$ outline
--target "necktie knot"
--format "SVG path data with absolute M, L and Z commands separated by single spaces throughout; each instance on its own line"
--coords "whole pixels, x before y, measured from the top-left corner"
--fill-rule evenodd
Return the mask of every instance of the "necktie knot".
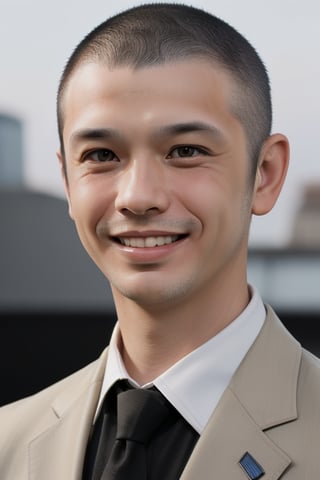
M 116 439 L 124 439 L 140 443 L 147 444 L 152 437 L 154 433 L 164 421 L 170 413 L 169 407 L 166 400 L 158 391 L 147 389 L 132 389 L 119 393 L 117 397 L 117 411 L 118 421 Z

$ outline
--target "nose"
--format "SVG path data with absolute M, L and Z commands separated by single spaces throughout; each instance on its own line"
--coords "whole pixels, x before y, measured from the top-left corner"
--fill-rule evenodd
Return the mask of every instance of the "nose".
M 128 214 L 141 215 L 161 213 L 165 211 L 169 205 L 169 193 L 166 189 L 166 185 L 165 176 L 163 172 L 164 165 L 160 165 L 155 161 L 149 158 L 143 158 L 132 161 L 125 170 L 121 172 L 119 179 L 115 204 L 116 210 L 124 215 Z

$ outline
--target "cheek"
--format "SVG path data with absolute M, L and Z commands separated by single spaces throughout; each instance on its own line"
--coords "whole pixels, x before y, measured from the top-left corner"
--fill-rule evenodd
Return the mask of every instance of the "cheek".
M 189 184 L 177 181 L 175 184 L 180 186 L 175 190 L 180 192 L 179 197 L 180 201 L 188 211 L 200 221 L 204 232 L 210 232 L 210 235 L 217 236 L 223 242 L 228 242 L 228 237 L 232 238 L 236 233 L 243 234 L 243 230 L 247 227 L 250 215 L 250 207 L 249 203 L 250 197 L 248 190 L 247 182 L 231 178 L 233 175 L 219 175 L 215 172 L 208 170 L 203 170 L 201 174 L 197 173 Z
M 89 234 L 95 232 L 97 225 L 101 219 L 111 207 L 114 202 L 112 202 L 112 196 L 110 190 L 107 185 L 99 179 L 82 179 L 75 184 L 74 185 L 70 184 L 70 202 L 74 220 L 78 229 Z
M 204 169 L 200 171 L 190 170 L 188 176 L 184 175 L 183 178 L 176 178 L 175 183 L 175 189 L 176 195 L 187 209 L 195 216 L 200 219 L 201 223 L 208 221 L 208 217 L 213 219 L 224 206 L 229 203 L 227 199 L 227 190 L 229 189 L 224 188 L 224 182 L 208 169 Z

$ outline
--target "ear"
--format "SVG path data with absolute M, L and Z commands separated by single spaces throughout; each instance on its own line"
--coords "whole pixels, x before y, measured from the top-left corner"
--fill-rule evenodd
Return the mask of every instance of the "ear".
M 256 215 L 262 215 L 266 214 L 272 209 L 276 202 L 281 191 L 287 172 L 289 160 L 289 143 L 286 137 L 281 134 L 273 134 L 265 142 L 261 150 L 256 175 L 252 207 L 252 213 Z
M 59 147 L 56 153 L 59 163 L 60 167 L 60 171 L 62 176 L 63 183 L 66 196 L 68 202 L 68 206 L 69 216 L 73 219 L 72 207 L 71 205 L 70 192 L 66 168 L 65 159 L 62 153 L 60 148 Z

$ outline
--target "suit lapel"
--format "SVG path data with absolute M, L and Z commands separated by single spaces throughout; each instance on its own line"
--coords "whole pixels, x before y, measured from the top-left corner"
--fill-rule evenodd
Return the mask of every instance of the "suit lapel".
M 243 407 L 232 391 L 228 389 L 225 394 L 208 426 L 201 437 L 180 480 L 190 480 L 220 478 L 231 480 L 244 480 L 250 478 L 239 463 L 242 457 L 248 452 L 262 468 L 265 473 L 264 480 L 277 480 L 290 463 L 290 459 L 272 442 L 268 438 Z
M 90 366 L 86 374 L 60 395 L 56 399 L 52 406 L 54 418 L 29 444 L 29 480 L 55 480 L 59 479 L 80 480 L 82 475 L 82 469 L 85 452 L 100 391 L 105 367 L 106 355 L 106 350 L 97 362 Z
M 181 480 L 200 480 L 215 478 L 225 478 L 229 480 L 244 480 L 260 478 L 264 480 L 278 480 L 290 464 L 292 459 L 268 437 L 267 428 L 280 428 L 281 424 L 297 419 L 296 398 L 297 382 L 301 356 L 301 347 L 285 329 L 270 308 L 265 324 L 258 337 L 235 374 L 207 425 L 196 446 L 182 475 Z M 256 475 L 239 462 L 248 451 L 254 467 L 257 464 Z M 259 467 L 262 474 L 259 478 Z

